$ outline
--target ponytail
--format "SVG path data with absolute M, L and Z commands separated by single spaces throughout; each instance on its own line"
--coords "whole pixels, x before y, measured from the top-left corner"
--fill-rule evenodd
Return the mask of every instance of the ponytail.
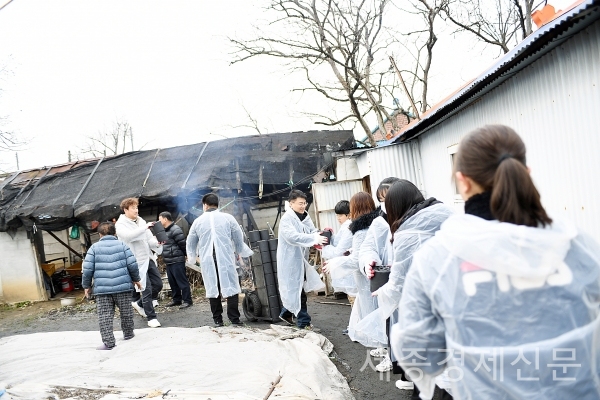
M 494 182 L 491 193 L 491 200 L 490 204 L 492 214 L 498 221 L 533 227 L 537 227 L 540 223 L 543 226 L 551 224 L 552 220 L 548 216 L 541 204 L 539 193 L 534 185 L 526 166 L 516 159 L 509 156 L 500 161 L 494 175 Z
M 531 178 L 526 165 L 526 152 L 525 145 L 520 137 L 512 128 L 501 125 L 487 125 L 470 133 L 461 140 L 455 162 L 454 169 L 473 180 L 485 190 L 491 192 L 491 200 L 490 205 L 492 214 L 498 221 L 534 227 L 541 225 L 545 226 L 552 223 L 541 203 L 540 196 Z

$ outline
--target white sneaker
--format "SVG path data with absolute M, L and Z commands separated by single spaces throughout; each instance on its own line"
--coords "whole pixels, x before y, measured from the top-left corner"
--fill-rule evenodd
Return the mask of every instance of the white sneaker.
M 153 320 L 148 321 L 148 326 L 152 328 L 156 328 L 161 326 L 160 322 L 156 319 L 151 319 Z
M 393 369 L 393 365 L 389 357 L 387 356 L 388 355 L 384 356 L 382 360 L 375 368 L 378 372 L 385 372 L 389 371 Z
M 377 349 L 373 349 L 369 352 L 372 357 L 379 358 L 386 356 L 387 356 L 388 353 L 386 349 L 384 348 L 375 348 Z
M 397 380 L 395 384 L 398 389 L 403 390 L 413 390 L 414 388 L 414 383 L 409 381 L 407 381 Z
M 138 305 L 137 302 L 132 302 L 132 306 L 136 312 L 137 311 L 142 317 L 146 318 L 147 316 L 143 308 Z
M 153 300 L 152 305 L 153 303 L 153 307 L 155 307 L 155 308 L 159 306 L 159 304 L 158 300 Z

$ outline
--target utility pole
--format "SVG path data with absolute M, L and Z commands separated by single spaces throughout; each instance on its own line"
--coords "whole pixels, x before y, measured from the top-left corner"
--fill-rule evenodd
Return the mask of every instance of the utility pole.
M 408 91 L 404 81 L 400 72 L 392 56 L 389 56 L 390 61 L 397 74 L 406 94 L 409 99 L 417 119 L 419 120 L 421 119 L 417 109 L 415 105 L 411 95 Z
M 18 154 L 19 153 L 15 152 L 16 162 L 17 167 L 17 171 L 19 171 L 20 170 L 19 165 L 19 161 Z

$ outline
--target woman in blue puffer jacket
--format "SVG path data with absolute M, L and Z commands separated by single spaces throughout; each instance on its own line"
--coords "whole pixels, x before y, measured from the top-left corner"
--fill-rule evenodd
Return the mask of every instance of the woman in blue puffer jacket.
M 121 325 L 125 340 L 133 338 L 134 334 L 133 309 L 131 303 L 131 292 L 135 286 L 141 288 L 139 271 L 136 260 L 129 247 L 115 237 L 116 232 L 114 224 L 110 222 L 103 222 L 98 227 L 98 232 L 100 236 L 100 241 L 92 245 L 86 255 L 83 264 L 83 270 L 82 285 L 85 290 L 85 296 L 89 296 L 93 281 L 93 292 L 96 297 L 101 337 L 104 344 L 96 349 L 101 350 L 110 350 L 116 345 L 113 330 L 113 322 L 115 305 L 119 308 L 121 319 Z

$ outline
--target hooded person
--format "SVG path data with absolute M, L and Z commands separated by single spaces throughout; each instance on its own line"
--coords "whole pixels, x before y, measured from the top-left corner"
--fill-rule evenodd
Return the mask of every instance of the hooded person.
M 296 326 L 301 329 L 313 329 L 310 316 L 307 309 L 307 299 L 306 292 L 319 290 L 325 287 L 314 267 L 308 263 L 308 249 L 313 246 L 327 243 L 327 238 L 321 235 L 314 225 L 306 210 L 307 204 L 307 197 L 301 190 L 292 190 L 288 198 L 290 209 L 285 212 L 281 219 L 278 234 L 277 262 L 279 290 L 283 306 L 280 315 L 280 319 L 293 326 L 293 316 L 296 316 Z
M 142 309 L 137 301 L 133 301 L 131 306 L 141 315 L 147 318 L 148 326 L 153 327 L 160 327 L 161 325 L 156 316 L 152 298 L 153 288 L 152 281 L 149 274 L 149 268 L 156 269 L 156 263 L 153 251 L 160 254 L 162 251 L 162 244 L 157 241 L 156 237 L 152 235 L 149 229 L 154 223 L 147 223 L 144 219 L 139 216 L 138 207 L 139 202 L 137 198 L 126 198 L 121 202 L 120 207 L 123 212 L 115 223 L 116 233 L 119 239 L 127 245 L 131 250 L 137 262 L 140 276 L 141 288 L 136 288 L 136 292 L 141 292 Z
M 337 220 L 340 225 L 338 232 L 331 237 L 331 243 L 323 247 L 321 251 L 321 255 L 326 261 L 344 255 L 351 250 L 353 235 L 349 228 L 352 221 L 350 218 L 350 205 L 348 200 L 341 200 L 336 205 L 334 209 Z M 332 285 L 336 292 L 342 292 L 346 293 L 351 305 L 357 293 L 356 284 L 353 276 L 349 273 L 345 278 L 339 279 L 332 279 Z M 347 330 L 343 332 L 347 334 Z M 325 227 L 325 230 L 330 229 Z
M 469 133 L 460 142 L 454 165 L 457 188 L 465 201 L 465 215 L 453 215 L 443 223 L 439 232 L 415 253 L 403 287 L 398 324 L 392 327 L 392 347 L 402 366 L 421 391 L 421 398 L 430 399 L 433 395 L 434 377 L 446 370 L 452 381 L 452 395 L 458 399 L 599 399 L 600 393 L 600 246 L 570 223 L 551 219 L 544 209 L 527 167 L 525 145 L 513 129 L 501 125 L 489 125 Z
M 199 256 L 202 275 L 207 297 L 209 301 L 214 322 L 216 327 L 224 326 L 222 314 L 223 310 L 221 298 L 227 298 L 227 316 L 232 324 L 241 325 L 239 307 L 239 295 L 241 291 L 236 266 L 236 252 L 238 257 L 249 257 L 254 253 L 244 242 L 243 233 L 235 218 L 229 214 L 223 213 L 218 210 L 219 197 L 211 192 L 203 196 L 202 200 L 204 213 L 193 222 L 188 234 L 186 246 L 188 262 L 193 263 Z
M 434 198 L 425 199 L 419 189 L 410 181 L 402 179 L 396 182 L 390 187 L 385 196 L 385 207 L 387 211 L 387 217 L 391 224 L 389 232 L 394 234 L 391 240 L 393 253 L 389 278 L 388 282 L 371 294 L 377 297 L 378 303 L 378 309 L 361 321 L 361 325 L 357 329 L 367 332 L 374 326 L 379 326 L 385 321 L 393 317 L 395 322 L 398 317 L 397 309 L 401 297 L 405 279 L 412 261 L 413 254 L 440 229 L 441 224 L 452 214 L 452 210 Z M 413 398 L 418 398 L 419 391 L 404 375 L 403 371 L 399 370 L 400 378 L 396 383 L 397 388 L 405 390 L 413 390 Z M 374 277 L 374 272 L 371 266 L 365 266 L 368 278 Z M 386 333 L 386 339 L 389 339 L 389 329 Z M 442 382 L 442 389 L 447 388 Z M 386 321 L 387 327 L 391 321 Z
M 379 210 L 376 209 L 374 201 L 371 195 L 365 192 L 359 192 L 352 196 L 350 203 L 350 214 L 352 222 L 349 229 L 352 233 L 352 248 L 349 255 L 335 258 L 329 261 L 326 266 L 326 270 L 331 273 L 332 279 L 341 279 L 348 275 L 354 276 L 357 293 L 355 301 L 351 311 L 348 329 L 348 334 L 351 340 L 361 343 L 364 347 L 376 347 L 383 346 L 383 343 L 363 334 L 355 329 L 356 327 L 363 318 L 372 312 L 377 308 L 377 300 L 371 296 L 368 279 L 364 274 L 359 271 L 359 252 L 369 228 L 372 224 L 380 215 Z

